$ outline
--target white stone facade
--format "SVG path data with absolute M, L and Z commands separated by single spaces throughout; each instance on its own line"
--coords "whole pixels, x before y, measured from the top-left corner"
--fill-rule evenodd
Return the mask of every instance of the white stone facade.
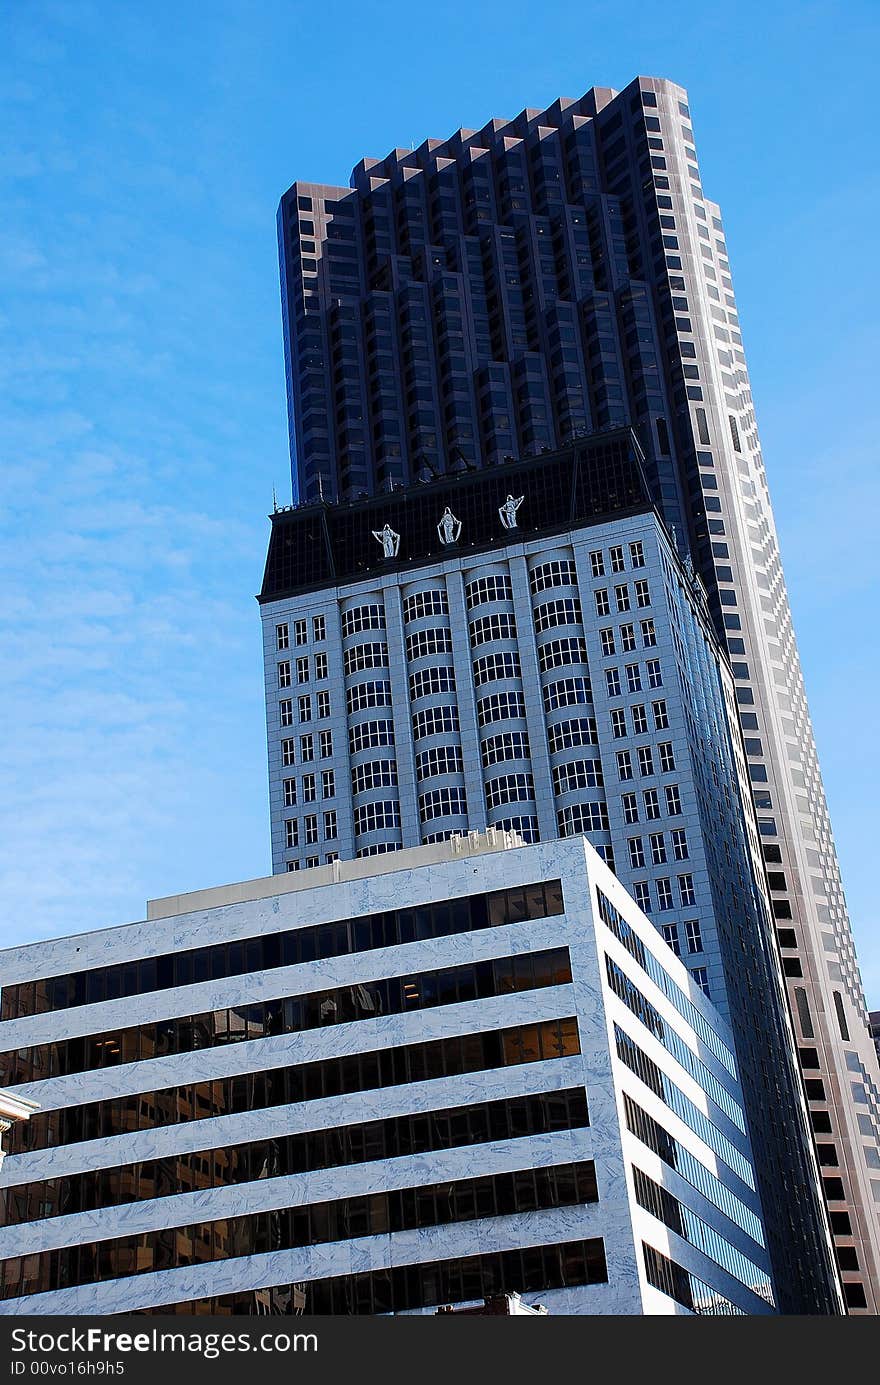
M 327 1281 L 357 1286 L 370 1274 L 398 1298 L 347 1311 L 427 1311 L 449 1300 L 438 1265 L 479 1256 L 491 1283 L 469 1277 L 468 1301 L 518 1289 L 553 1313 L 596 1314 L 772 1312 L 770 1276 L 730 1033 L 724 1021 L 584 839 L 521 846 L 499 835 L 426 848 L 153 904 L 149 921 L 9 950 L 0 956 L 2 975 L 22 1016 L 0 1023 L 0 1051 L 30 1066 L 33 1080 L 17 1085 L 14 1096 L 40 1105 L 30 1139 L 6 1159 L 0 1181 L 10 1209 L 23 1189 L 41 1215 L 14 1213 L 0 1233 L 7 1283 L 31 1290 L 0 1302 L 3 1314 L 162 1311 L 210 1299 L 219 1311 L 258 1311 L 276 1288 L 308 1311 L 327 1311 Z M 469 1045 L 566 1021 L 579 1038 L 549 1057 L 533 1037 L 496 1064 L 310 1098 L 203 1113 L 163 1121 L 161 1094 L 206 1083 L 268 1072 L 287 1080 L 346 1055 L 384 1063 L 401 1048 L 467 1038 Z M 521 1133 L 514 1115 L 501 1138 L 440 1140 L 420 1133 L 420 1152 L 312 1162 L 307 1172 L 267 1165 L 241 1182 L 215 1172 L 249 1142 L 289 1141 L 310 1131 L 319 1139 L 353 1127 L 503 1103 L 505 1111 L 522 1111 L 528 1099 L 556 1113 L 548 1128 Z M 234 972 L 251 945 L 300 948 L 317 938 L 315 959 L 287 965 L 282 951 L 264 969 L 197 980 L 162 988 L 162 969 L 202 950 Z M 343 1200 L 351 1234 L 288 1240 L 235 1253 L 254 1216 L 277 1228 L 291 1226 L 289 1209 L 329 1209 Z M 399 927 L 436 903 L 431 936 L 377 948 L 359 928 Z M 190 1016 L 212 1017 L 195 1047 L 161 1054 L 157 1038 Z M 187 1155 L 201 1152 L 214 1175 L 159 1196 L 158 1163 L 173 1181 Z M 215 1236 L 213 1251 L 198 1263 L 181 1263 L 175 1240 L 193 1224 Z M 574 1247 L 553 1285 L 508 1282 L 520 1270 L 534 1278 L 535 1246 L 559 1266 L 561 1245 Z M 103 1169 L 140 1179 L 137 1196 L 85 1197 Z M 117 1103 L 98 1137 L 70 1139 L 70 1122 L 97 1110 L 96 1102 Z M 362 1205 L 384 1198 L 398 1220 L 377 1232 L 355 1220 Z M 88 999 L 101 976 L 136 977 L 136 992 L 116 998 Z M 411 1217 L 415 1193 L 442 1185 L 455 1202 L 437 1199 L 438 1211 Z M 260 1004 L 283 1019 L 279 1032 L 257 1034 L 254 1016 Z M 571 1166 L 596 1187 L 589 1196 L 562 1194 Z M 361 1008 L 353 1020 L 327 996 L 341 990 Z M 524 1178 L 536 1179 L 537 1205 L 522 1206 Z M 322 995 L 319 1022 L 309 1020 L 308 996 Z M 585 1092 L 589 1123 L 570 1117 Z M 64 975 L 72 1004 L 55 1009 Z M 501 1188 L 515 1188 L 516 1208 L 502 1206 Z M 100 1047 L 124 1060 L 98 1065 Z M 245 1030 L 231 1035 L 228 1016 L 238 1016 Z M 462 998 L 473 973 L 480 995 Z M 20 1257 L 34 1257 L 25 1282 Z

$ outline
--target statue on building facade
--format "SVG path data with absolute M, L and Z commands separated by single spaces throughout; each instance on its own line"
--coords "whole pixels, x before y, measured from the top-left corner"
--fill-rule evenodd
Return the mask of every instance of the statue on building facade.
M 437 526 L 438 534 L 443 545 L 450 545 L 458 542 L 462 529 L 462 521 L 453 515 L 451 510 L 447 505 Z
M 400 536 L 387 522 L 381 531 L 372 531 L 374 538 L 382 545 L 383 555 L 386 559 L 397 557 L 399 550 Z
M 517 512 L 524 500 L 524 496 L 515 499 L 512 495 L 508 494 L 505 502 L 499 508 L 498 512 L 502 525 L 505 529 L 510 530 L 517 528 Z

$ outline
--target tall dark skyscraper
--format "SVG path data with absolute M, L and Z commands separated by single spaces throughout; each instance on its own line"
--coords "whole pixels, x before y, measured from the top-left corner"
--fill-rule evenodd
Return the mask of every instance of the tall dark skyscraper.
M 577 101 L 559 100 L 550 107 L 357 165 L 349 189 L 295 183 L 282 199 L 278 219 L 294 498 L 346 500 L 557 449 L 583 436 L 629 423 L 640 440 L 653 499 L 704 581 L 715 626 L 730 659 L 779 943 L 837 1252 L 849 1311 L 877 1311 L 880 1253 L 880 1083 L 810 722 L 758 437 L 720 212 L 702 190 L 687 94 L 671 82 L 641 77 L 620 93 L 598 87 Z

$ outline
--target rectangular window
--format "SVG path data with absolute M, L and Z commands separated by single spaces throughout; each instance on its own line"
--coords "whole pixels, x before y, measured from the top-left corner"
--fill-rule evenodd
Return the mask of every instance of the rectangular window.
M 631 709 L 634 734 L 639 735 L 647 734 L 648 730 L 648 726 L 646 713 L 644 705 L 638 704 L 634 704 Z
M 650 842 L 652 857 L 652 863 L 656 866 L 665 864 L 667 860 L 667 855 L 664 833 L 653 833 L 650 837 Z
M 301 685 L 309 683 L 309 665 L 308 656 L 301 656 L 296 659 L 297 682 Z
M 657 820 L 661 817 L 658 793 L 657 789 L 650 789 L 643 792 L 643 798 L 645 810 L 645 815 L 648 820 Z
M 658 730 L 668 729 L 669 725 L 667 706 L 665 700 L 656 701 L 652 704 L 655 727 Z
M 677 924 L 673 923 L 661 925 L 661 933 L 664 940 L 676 956 L 681 956 L 680 943 Z
M 643 647 L 648 648 L 657 646 L 657 639 L 655 625 L 653 618 L 640 621 Z
M 638 664 L 626 665 L 626 671 L 628 690 L 630 694 L 636 693 L 642 690 L 641 676 L 640 669 Z
M 689 852 L 686 829 L 674 829 L 671 834 L 672 838 L 673 850 L 674 856 L 676 860 L 687 860 L 689 857 Z
M 625 823 L 629 825 L 637 823 L 639 819 L 638 805 L 635 793 L 624 793 L 621 799 L 623 810 Z
M 333 750 L 333 746 L 332 731 L 328 730 L 324 730 L 320 732 L 320 758 L 332 758 Z
M 291 665 L 289 660 L 279 662 L 277 666 L 279 687 L 286 688 L 291 686 Z
M 315 654 L 315 674 L 316 680 L 322 680 L 328 678 L 328 657 L 326 653 L 320 652 Z
M 642 839 L 638 837 L 628 839 L 628 846 L 630 865 L 632 869 L 644 868 L 645 860 Z
M 703 943 L 700 924 L 699 920 L 695 919 L 685 920 L 684 926 L 688 950 L 691 953 L 703 951 Z
M 296 780 L 292 778 L 287 778 L 283 780 L 283 798 L 285 807 L 297 806 Z
M 635 900 L 639 907 L 643 912 L 648 913 L 651 909 L 651 900 L 649 884 L 647 880 L 633 882 L 633 895 Z
M 313 616 L 313 640 L 316 642 L 324 641 L 326 637 L 326 620 L 323 614 Z
M 304 618 L 295 622 L 295 645 L 302 646 L 306 645 L 308 639 L 307 622 Z
M 676 767 L 673 745 L 669 742 L 658 743 L 658 749 L 662 773 L 673 772 Z
M 287 623 L 276 624 L 276 647 L 278 651 L 289 649 L 289 627 Z
M 706 967 L 697 967 L 692 969 L 691 973 L 695 982 L 700 988 L 708 999 L 711 999 L 711 995 L 708 978 L 708 971 Z
M 314 760 L 314 745 L 313 736 L 309 734 L 300 737 L 300 759 L 303 764 Z
M 296 819 L 287 819 L 285 822 L 285 835 L 286 849 L 297 848 L 299 839 L 298 830 L 298 823 Z
M 633 652 L 636 648 L 636 642 L 634 626 L 631 624 L 623 624 L 620 626 L 621 646 L 623 652 Z
M 285 727 L 293 725 L 293 705 L 291 699 L 283 699 L 279 701 L 279 710 L 280 726 Z
M 657 879 L 656 883 L 658 898 L 658 910 L 663 911 L 673 908 L 673 899 L 672 888 L 670 879 L 661 877 Z
M 660 661 L 656 659 L 647 660 L 646 664 L 649 686 L 652 688 L 660 688 L 663 684 L 661 666 Z
M 666 799 L 667 811 L 670 816 L 681 815 L 681 803 L 678 785 L 667 785 L 664 790 Z
M 626 781 L 633 779 L 633 772 L 630 751 L 620 751 L 615 754 L 617 754 L 617 759 L 618 773 L 620 780 Z
M 301 723 L 306 723 L 311 721 L 312 717 L 312 705 L 311 696 L 307 694 L 299 696 L 298 701 L 299 719 Z
M 314 773 L 308 773 L 303 776 L 302 782 L 303 802 L 312 802 L 316 801 L 316 777 Z
M 317 715 L 319 719 L 329 718 L 331 711 L 330 693 L 327 691 L 319 691 L 317 694 Z
M 294 739 L 290 738 L 286 738 L 281 741 L 281 747 L 282 765 L 286 767 L 294 765 L 295 763 Z
M 623 709 L 615 709 L 611 711 L 611 720 L 612 734 L 614 738 L 622 738 L 627 736 L 627 729 L 625 717 L 625 713 Z
M 337 814 L 335 810 L 326 810 L 323 815 L 323 819 L 324 839 L 329 841 L 337 838 Z
M 644 579 L 640 579 L 635 582 L 635 588 L 637 604 L 639 608 L 645 608 L 651 605 L 651 601 L 648 581 Z
M 304 823 L 305 841 L 306 845 L 313 845 L 318 843 L 318 822 L 316 814 L 309 814 L 304 817 Z
M 608 694 L 609 697 L 617 697 L 621 695 L 621 685 L 619 671 L 615 666 L 605 670 L 605 674 Z
M 695 893 L 692 875 L 688 874 L 683 874 L 678 876 L 678 882 L 681 904 L 684 907 L 691 906 L 696 903 Z
M 630 543 L 631 566 L 635 568 L 644 567 L 645 561 L 643 543 L 640 541 Z
M 647 745 L 637 747 L 640 773 L 643 777 L 653 775 L 654 771 L 653 751 L 651 746 Z
M 304 867 L 307 869 L 316 868 L 319 864 L 319 857 L 315 855 L 306 857 L 304 863 Z
M 322 798 L 327 799 L 335 797 L 336 792 L 335 779 L 335 770 L 329 769 L 322 771 Z
M 630 610 L 630 598 L 627 584 L 623 584 L 615 587 L 615 592 L 616 608 L 619 613 L 623 613 Z
M 604 657 L 612 656 L 616 653 L 614 631 L 612 628 L 604 628 L 599 631 L 603 658 Z
M 610 614 L 610 605 L 608 597 L 608 593 L 606 589 L 597 589 L 594 594 L 597 616 L 606 616 Z
M 602 550 L 590 552 L 591 569 L 593 578 L 604 576 L 605 570 Z
M 609 551 L 611 570 L 614 574 L 625 570 L 624 549 L 620 546 L 612 546 Z

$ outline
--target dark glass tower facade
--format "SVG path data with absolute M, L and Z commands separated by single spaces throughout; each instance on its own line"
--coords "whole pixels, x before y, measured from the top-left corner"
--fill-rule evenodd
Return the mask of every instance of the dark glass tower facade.
M 585 435 L 628 424 L 639 437 L 653 499 L 705 582 L 714 623 L 730 657 L 778 937 L 848 1308 L 876 1311 L 880 1260 L 880 1083 L 809 718 L 762 459 L 719 208 L 702 191 L 687 94 L 671 82 L 641 77 L 620 93 L 600 88 L 550 106 L 357 165 L 349 189 L 296 183 L 281 200 L 278 220 L 294 495 L 299 500 L 350 500 L 411 483 L 553 451 Z

